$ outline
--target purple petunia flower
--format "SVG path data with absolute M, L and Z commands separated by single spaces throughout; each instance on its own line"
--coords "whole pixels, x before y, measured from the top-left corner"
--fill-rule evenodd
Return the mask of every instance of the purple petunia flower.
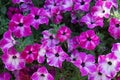
M 47 63 L 51 66 L 57 67 L 60 68 L 62 67 L 62 62 L 66 60 L 68 57 L 68 55 L 64 52 L 60 46 L 53 46 L 55 47 L 51 47 L 46 54 L 47 58 Z
M 16 42 L 12 35 L 12 32 L 10 31 L 6 31 L 3 36 L 3 39 L 0 40 L 0 47 L 4 53 L 7 53 L 8 50 L 16 44 Z
M 38 9 L 40 8 L 35 7 L 34 6 L 31 10 L 30 16 L 31 15 L 33 20 L 31 25 L 37 30 L 39 28 L 40 24 L 46 24 L 47 25 L 49 21 L 47 14 L 47 12 L 42 8 Z
M 118 59 L 120 62 L 120 43 L 114 43 L 111 50 Z
M 108 1 L 97 1 L 95 5 L 95 6 L 92 7 L 92 11 L 91 11 L 94 16 L 97 16 L 103 18 L 103 17 L 108 18 L 109 18 L 111 7 L 112 9 L 112 3 Z
M 115 39 L 119 39 L 120 37 L 120 21 L 116 18 L 111 18 L 110 21 L 108 31 L 113 38 Z
M 10 80 L 11 76 L 10 73 L 6 72 L 2 72 L 4 73 L 0 73 L 0 80 Z
M 5 65 L 5 69 L 6 68 L 11 71 L 18 70 L 19 70 L 25 67 L 25 63 L 24 59 L 20 57 L 20 53 L 18 52 L 12 47 L 8 52 L 3 54 L 2 56 L 2 60 Z
M 54 29 L 48 29 L 50 30 L 45 30 L 42 32 L 43 36 L 42 40 L 41 41 L 42 43 L 46 43 L 46 46 L 51 47 L 57 45 L 59 42 L 56 38 L 55 34 L 49 33 Z
M 75 2 L 74 6 L 74 10 L 77 10 L 88 11 L 89 9 L 90 4 L 91 0 L 76 0 L 73 2 Z
M 61 26 L 58 30 L 56 36 L 60 42 L 63 42 L 69 38 L 70 38 L 71 34 L 71 32 L 70 28 L 69 28 L 66 26 Z
M 80 22 L 82 22 L 86 24 L 88 28 L 92 29 L 93 28 L 98 26 L 103 27 L 104 22 L 103 24 L 103 18 L 102 18 L 95 16 L 94 16 L 90 13 L 89 13 L 87 14 L 81 18 Z
M 36 73 L 35 71 L 31 77 L 32 80 L 54 80 L 53 76 L 49 73 L 45 67 L 40 67 L 37 71 Z
M 79 37 L 79 43 L 80 47 L 88 50 L 92 50 L 96 48 L 96 47 L 99 43 L 100 42 L 99 38 L 95 33 L 93 30 L 88 30 L 86 31 L 81 33 Z
M 116 73 L 119 71 L 120 67 L 120 61 L 118 61 L 116 55 L 115 57 L 114 53 L 110 53 L 106 55 L 100 55 L 98 58 L 98 62 L 101 72 L 102 72 L 108 76 L 112 78 L 115 77 Z
M 20 10 L 18 8 L 14 7 L 9 7 L 7 13 L 8 18 L 11 19 L 14 14 L 19 14 L 20 12 Z
M 93 55 L 89 54 L 87 55 L 86 53 L 82 52 L 79 54 L 79 61 L 80 63 L 79 68 L 82 76 L 85 76 L 89 74 L 94 72 L 96 69 L 95 60 Z
M 88 80 L 111 80 L 111 78 L 105 74 L 101 72 L 100 68 L 99 68 L 97 64 L 97 67 L 95 71 L 95 72 L 92 73 L 88 75 Z
M 15 14 L 12 18 L 10 22 L 9 23 L 9 30 L 12 31 L 15 36 L 15 37 L 19 38 L 24 37 L 26 37 L 32 34 L 31 27 L 30 29 L 30 24 L 32 20 L 30 19 L 33 19 L 29 16 L 24 16 L 20 14 Z

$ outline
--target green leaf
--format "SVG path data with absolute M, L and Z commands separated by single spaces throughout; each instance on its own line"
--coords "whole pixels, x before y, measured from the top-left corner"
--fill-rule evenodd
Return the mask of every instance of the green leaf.
M 4 6 L 0 9 L 1 13 L 6 14 L 7 8 Z

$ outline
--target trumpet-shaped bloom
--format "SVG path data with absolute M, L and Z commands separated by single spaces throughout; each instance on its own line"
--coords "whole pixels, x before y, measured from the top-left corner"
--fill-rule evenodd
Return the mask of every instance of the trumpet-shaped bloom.
M 93 30 L 88 30 L 86 31 L 81 33 L 79 37 L 79 43 L 80 47 L 85 48 L 83 49 L 91 50 L 95 49 L 97 45 L 98 45 L 100 40 L 99 39 L 99 38 L 95 33 Z
M 86 53 L 82 52 L 79 54 L 79 59 L 80 65 L 78 66 L 80 70 L 82 76 L 85 76 L 94 72 L 95 72 L 96 68 L 94 56 L 90 54 L 87 55 Z
M 34 72 L 31 78 L 33 80 L 54 80 L 53 76 L 49 73 L 45 67 L 41 67 L 36 71 L 38 72 Z
M 0 47 L 4 53 L 7 53 L 8 50 L 16 44 L 16 43 L 15 39 L 14 39 L 11 31 L 6 31 L 3 36 L 3 39 L 0 40 Z
M 120 37 L 120 21 L 116 18 L 111 18 L 110 21 L 108 31 L 113 38 L 115 39 L 119 39 Z
M 47 63 L 51 66 L 57 67 L 60 68 L 62 67 L 62 62 L 66 60 L 68 57 L 68 55 L 64 52 L 60 46 L 54 46 L 53 48 L 52 46 L 46 54 L 47 58 Z
M 32 34 L 32 32 L 30 26 L 32 19 L 28 14 L 28 16 L 24 16 L 20 14 L 15 14 L 12 18 L 10 22 L 9 23 L 9 30 L 12 31 L 15 36 L 15 37 L 19 38 L 24 37 L 26 37 Z
M 35 60 L 37 59 L 39 47 L 39 44 L 36 44 L 32 45 L 27 45 L 23 51 L 22 50 L 21 57 L 24 58 L 27 63 L 31 63 Z
M 103 18 L 103 17 L 108 18 L 109 18 L 110 12 L 112 5 L 112 3 L 108 1 L 97 1 L 95 5 L 95 6 L 92 7 L 92 11 L 91 11 L 94 16 L 97 16 Z
M 100 55 L 98 59 L 98 63 L 101 70 L 101 72 L 102 72 L 108 76 L 112 78 L 115 77 L 116 73 L 119 71 L 120 67 L 120 61 L 118 61 L 116 55 L 115 57 L 114 53 L 110 53 L 106 55 Z
M 40 8 L 34 7 L 31 9 L 31 14 L 29 15 L 31 15 L 33 20 L 31 25 L 36 29 L 38 29 L 41 23 L 42 24 L 48 24 L 49 20 L 47 16 L 47 12 L 42 8 L 38 9 Z
M 80 22 L 82 22 L 86 24 L 88 28 L 94 28 L 98 26 L 103 27 L 103 18 L 102 18 L 95 16 L 94 16 L 90 13 L 87 14 L 81 18 Z
M 71 34 L 71 30 L 66 26 L 61 26 L 57 32 L 56 36 L 60 42 L 63 42 L 69 38 L 70 38 Z
M 2 60 L 5 65 L 5 69 L 6 68 L 11 71 L 18 70 L 19 70 L 25 67 L 25 63 L 24 59 L 20 57 L 20 53 L 18 52 L 12 47 L 8 52 L 3 54 L 2 56 Z

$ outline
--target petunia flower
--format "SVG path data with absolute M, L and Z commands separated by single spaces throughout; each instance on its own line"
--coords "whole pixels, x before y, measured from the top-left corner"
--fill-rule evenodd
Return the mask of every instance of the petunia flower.
M 55 47 L 51 47 L 47 52 L 46 55 L 47 59 L 47 63 L 51 66 L 57 67 L 60 68 L 62 67 L 63 60 L 64 62 L 68 57 L 68 55 L 64 52 L 60 46 L 53 46 Z
M 57 45 L 59 42 L 59 40 L 57 40 L 55 34 L 54 34 L 50 32 L 54 29 L 48 29 L 50 30 L 45 30 L 42 32 L 43 38 L 41 40 L 42 43 L 46 43 L 46 46 L 51 47 Z
M 120 68 L 120 61 L 118 61 L 116 55 L 115 57 L 114 53 L 110 53 L 106 55 L 100 55 L 98 58 L 98 62 L 101 72 L 102 72 L 108 76 L 112 78 L 115 77 L 115 76 L 119 70 Z
M 112 3 L 108 1 L 97 1 L 95 5 L 96 6 L 93 6 L 91 11 L 94 16 L 97 16 L 101 18 L 106 17 L 104 18 L 109 18 L 110 14 L 110 11 L 112 7 Z
M 112 49 L 111 50 L 113 53 L 118 59 L 120 62 L 120 43 L 115 43 L 112 45 Z
M 31 63 L 35 60 L 37 59 L 39 47 L 41 45 L 37 44 L 32 44 L 34 45 L 27 45 L 21 53 L 21 57 L 24 59 L 26 59 L 24 60 L 28 63 Z
M 94 16 L 90 13 L 87 14 L 80 19 L 80 22 L 82 22 L 86 24 L 88 28 L 92 29 L 93 28 L 97 27 L 98 26 L 103 27 L 104 22 L 103 24 L 103 18 L 102 18 L 95 16 Z
M 108 31 L 111 36 L 115 39 L 119 39 L 120 37 L 120 21 L 116 18 L 111 18 L 110 21 Z
M 58 30 L 56 36 L 60 42 L 63 42 L 69 38 L 70 38 L 71 34 L 71 32 L 70 28 L 69 28 L 66 26 L 61 26 Z
M 31 77 L 32 80 L 54 80 L 53 76 L 49 73 L 45 67 L 40 67 L 37 71 L 36 73 L 35 71 Z
M 11 71 L 18 70 L 19 70 L 25 67 L 25 63 L 24 59 L 20 57 L 20 53 L 15 50 L 16 49 L 12 47 L 8 52 L 3 54 L 2 56 L 2 60 L 5 65 L 5 69 L 6 68 Z
M 95 33 L 93 30 L 88 30 L 86 31 L 81 33 L 79 37 L 79 43 L 80 47 L 88 50 L 92 50 L 96 48 L 97 44 L 98 46 L 100 41 L 99 38 Z
M 40 9 L 36 7 L 33 7 L 31 10 L 30 16 L 31 15 L 33 20 L 31 24 L 36 30 L 39 28 L 40 24 L 48 24 L 49 20 L 47 14 L 47 12 L 43 9 L 45 8 L 40 8 Z
M 85 76 L 92 73 L 96 70 L 95 60 L 93 55 L 89 54 L 87 55 L 86 53 L 82 52 L 79 54 L 79 61 L 80 63 L 79 68 L 82 76 Z
M 98 68 L 98 64 L 96 70 L 92 73 L 88 75 L 88 80 L 111 80 L 111 78 L 102 72 L 101 71 L 99 67 Z
M 75 4 L 74 5 L 74 10 L 77 10 L 88 11 L 89 9 L 90 4 L 91 0 L 74 0 Z
M 20 14 L 15 14 L 12 18 L 10 22 L 9 23 L 9 30 L 12 31 L 15 36 L 15 37 L 20 38 L 30 36 L 32 33 L 30 26 L 31 22 L 32 21 L 30 16 L 24 16 Z
M 10 32 L 9 30 L 5 32 L 2 39 L 0 41 L 0 47 L 4 53 L 7 53 L 8 50 L 16 44 L 16 41 L 13 36 L 11 30 Z
M 20 12 L 20 10 L 18 8 L 14 7 L 9 7 L 7 13 L 8 18 L 11 19 L 14 14 L 19 14 Z

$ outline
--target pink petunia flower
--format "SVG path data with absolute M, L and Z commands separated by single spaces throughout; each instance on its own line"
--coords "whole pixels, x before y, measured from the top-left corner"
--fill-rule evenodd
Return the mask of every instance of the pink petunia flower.
M 90 13 L 87 14 L 80 19 L 80 22 L 82 22 L 86 24 L 88 28 L 92 29 L 93 28 L 97 27 L 98 26 L 103 27 L 104 22 L 103 24 L 103 18 L 102 18 L 95 16 L 94 16 Z
M 40 8 L 35 7 L 34 6 L 31 10 L 30 16 L 31 15 L 33 20 L 31 25 L 37 30 L 38 29 L 40 24 L 46 24 L 47 25 L 49 21 L 47 14 L 47 12 L 42 8 L 38 9 Z
M 46 54 L 47 58 L 47 63 L 51 66 L 57 67 L 60 68 L 62 67 L 62 62 L 66 60 L 68 57 L 68 55 L 64 52 L 60 46 L 54 46 L 53 48 L 52 46 Z
M 56 36 L 60 42 L 63 42 L 69 38 L 70 38 L 71 34 L 71 30 L 66 26 L 61 26 L 58 30 Z
M 8 52 L 3 54 L 2 56 L 2 60 L 5 65 L 5 69 L 6 68 L 11 71 L 18 70 L 19 70 L 25 67 L 25 63 L 24 59 L 20 57 L 20 53 L 18 52 L 12 47 Z
M 30 16 L 24 16 L 20 14 L 15 14 L 12 18 L 10 22 L 9 23 L 9 27 L 10 31 L 12 31 L 14 33 L 15 37 L 19 38 L 24 37 L 26 37 L 32 34 L 31 28 L 30 27 L 31 21 L 32 21 Z
M 120 37 L 120 21 L 116 18 L 111 18 L 110 21 L 108 31 L 113 38 L 115 39 L 119 39 Z
M 95 5 L 95 6 L 92 7 L 92 11 L 91 11 L 94 16 L 97 16 L 103 18 L 103 17 L 108 18 L 109 18 L 110 12 L 112 5 L 112 3 L 108 1 L 97 1 Z
M 118 59 L 120 62 L 120 43 L 115 43 L 112 45 L 112 49 L 111 50 Z
M 42 32 L 43 36 L 42 40 L 41 41 L 42 43 L 46 43 L 46 46 L 51 47 L 57 45 L 59 42 L 56 38 L 55 34 L 49 33 L 54 29 L 48 29 L 50 30 L 45 30 Z
M 35 71 L 31 77 L 32 80 L 54 80 L 53 76 L 49 73 L 45 67 L 40 67 L 37 71 L 36 73 Z
M 2 72 L 4 73 L 0 73 L 0 80 L 10 80 L 11 76 L 10 73 L 6 72 Z
M 95 33 L 93 30 L 88 30 L 86 31 L 81 33 L 79 37 L 79 43 L 80 47 L 88 50 L 92 50 L 96 48 L 96 47 L 99 43 L 100 42 L 99 38 Z
M 74 10 L 77 10 L 88 11 L 89 9 L 90 4 L 91 0 L 76 0 L 73 2 L 75 2 L 74 6 Z
M 8 50 L 16 44 L 16 42 L 12 35 L 12 32 L 10 31 L 6 31 L 3 36 L 3 39 L 0 40 L 0 47 L 4 53 L 7 53 Z
M 72 50 L 74 51 L 70 52 L 70 62 L 74 64 L 75 66 L 79 68 L 79 67 L 81 64 L 80 60 L 79 60 L 81 57 L 81 53 L 82 53 L 84 52 L 79 52 L 76 50 Z
M 111 80 L 111 78 L 105 74 L 101 72 L 100 68 L 99 68 L 97 64 L 97 67 L 95 71 L 95 72 L 92 73 L 88 75 L 88 80 Z
M 110 53 L 106 55 L 100 55 L 98 58 L 98 62 L 101 72 L 102 72 L 108 76 L 112 78 L 115 77 L 116 73 L 119 71 L 120 67 L 120 61 L 118 61 L 116 55 L 115 57 L 114 53 Z
M 20 10 L 18 8 L 14 7 L 9 7 L 7 13 L 8 18 L 11 19 L 14 14 L 19 14 L 20 12 Z
M 82 76 L 85 76 L 91 73 L 95 72 L 96 68 L 94 56 L 90 54 L 87 55 L 86 53 L 82 52 L 79 54 L 79 59 L 80 65 L 78 66 L 80 70 Z
M 24 60 L 25 58 L 25 60 L 27 63 L 31 63 L 35 60 L 37 59 L 39 47 L 41 45 L 37 44 L 33 44 L 35 45 L 27 45 L 23 51 L 21 52 L 21 56 Z

